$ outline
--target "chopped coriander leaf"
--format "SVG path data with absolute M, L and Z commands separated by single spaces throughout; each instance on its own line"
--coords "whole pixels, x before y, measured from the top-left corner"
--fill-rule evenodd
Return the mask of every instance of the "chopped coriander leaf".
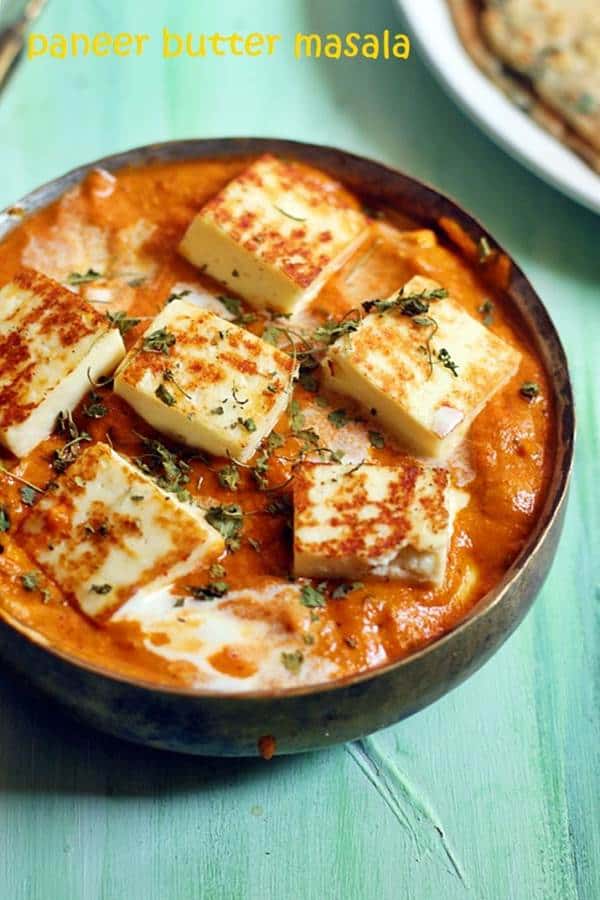
M 72 286 L 76 286 L 94 281 L 103 277 L 100 273 L 90 268 L 86 273 L 82 274 L 83 273 L 74 272 L 70 273 L 67 278 L 67 283 Z
M 22 575 L 21 578 L 23 588 L 27 591 L 31 592 L 38 589 L 38 585 L 39 577 L 38 573 L 34 572 L 30 572 Z
M 304 416 L 299 404 L 296 400 L 292 398 L 288 407 L 288 415 L 290 419 L 290 427 L 292 432 L 296 433 L 304 428 Z
M 266 441 L 267 450 L 270 452 L 277 448 L 281 447 L 284 443 L 284 438 L 277 432 L 273 431 L 268 437 Z
M 185 289 L 178 292 L 172 292 L 168 297 L 166 303 L 171 303 L 172 301 L 182 299 L 192 293 L 190 289 Z
M 368 435 L 371 446 L 377 449 L 382 449 L 385 445 L 385 439 L 383 434 L 377 431 L 369 430 Z
M 130 499 L 131 499 L 132 502 L 139 502 L 144 500 L 144 495 L 131 495 Z
M 248 432 L 252 432 L 256 431 L 257 427 L 254 419 L 250 418 L 245 418 L 247 419 L 241 420 L 241 423 Z
M 173 372 L 171 369 L 168 368 L 163 371 L 163 379 L 168 382 L 172 383 L 180 393 L 184 395 L 187 399 L 191 399 L 190 394 L 185 391 L 177 381 Z
M 0 506 L 0 533 L 7 532 L 10 528 L 10 517 L 8 512 L 4 506 Z
M 381 314 L 388 311 L 395 311 L 410 318 L 413 324 L 419 327 L 424 327 L 430 329 L 423 344 L 419 348 L 427 358 L 429 367 L 429 376 L 433 375 L 433 358 L 431 344 L 432 339 L 438 328 L 438 322 L 429 313 L 431 303 L 447 297 L 449 292 L 444 288 L 433 289 L 405 295 L 402 289 L 395 297 L 388 300 L 375 300 L 367 301 L 362 304 L 363 309 L 367 314 L 373 311 Z
M 217 476 L 219 483 L 222 487 L 233 491 L 237 490 L 240 479 L 240 475 L 239 468 L 233 463 L 232 463 L 218 470 Z
M 447 349 L 441 348 L 438 352 L 437 356 L 439 360 L 443 367 L 451 371 L 453 376 L 458 377 L 458 366 L 452 359 Z
M 232 316 L 235 324 L 249 324 L 256 321 L 257 317 L 255 313 L 244 313 L 242 309 L 242 302 L 238 299 L 225 296 L 219 296 L 218 299 Z
M 494 303 L 490 299 L 486 299 L 476 310 L 483 316 L 483 324 L 488 327 L 493 324 L 494 318 Z
M 320 590 L 315 588 L 310 585 L 303 585 L 301 589 L 300 601 L 303 606 L 310 608 L 323 608 L 326 604 L 326 597 Z M 323 587 L 320 584 L 319 587 Z
M 314 334 L 314 340 L 330 345 L 344 335 L 349 334 L 357 330 L 359 323 L 358 319 L 343 318 L 343 320 L 326 322 L 316 328 Z
M 91 436 L 85 431 L 80 432 L 72 417 L 71 413 L 60 412 L 57 418 L 56 426 L 58 431 L 66 435 L 69 439 L 63 447 L 55 450 L 52 456 L 51 464 L 55 471 L 61 473 L 65 471 L 71 463 L 75 461 L 80 451 L 80 443 L 92 440 Z
M 525 382 L 521 387 L 519 392 L 521 396 L 528 400 L 531 400 L 537 397 L 540 393 L 540 388 L 538 384 L 534 382 Z
M 292 674 L 298 674 L 303 663 L 304 659 L 304 654 L 299 650 L 288 652 L 282 651 L 281 656 L 281 661 L 284 667 Z
M 163 327 L 154 331 L 143 339 L 143 351 L 168 354 L 169 350 L 176 342 L 176 336 Z
M 207 522 L 218 530 L 221 534 L 225 541 L 227 548 L 232 551 L 239 549 L 241 541 L 241 533 L 243 526 L 243 512 L 240 506 L 233 504 L 228 505 L 218 506 L 209 509 L 206 514 L 206 518 Z
M 135 459 L 135 464 L 145 473 L 155 478 L 159 487 L 166 491 L 176 494 L 180 500 L 185 501 L 190 499 L 189 493 L 184 486 L 189 482 L 190 472 L 190 467 L 188 463 L 166 448 L 160 441 L 149 438 L 142 438 L 142 442 L 145 452 L 142 456 Z
M 188 586 L 188 590 L 192 597 L 199 601 L 209 601 L 224 596 L 230 588 L 227 583 L 223 581 L 215 581 L 203 586 Z
M 108 409 L 104 404 L 100 395 L 94 391 L 92 391 L 89 396 L 89 401 L 83 409 L 84 414 L 90 418 L 97 419 L 104 417 L 108 413 Z
M 166 406 L 172 406 L 176 404 L 175 398 L 171 392 L 167 389 L 162 382 L 157 388 L 155 392 L 155 396 L 163 402 Z
M 222 415 L 224 414 L 224 410 L 223 406 L 218 406 L 209 411 L 211 415 Z
M 332 411 L 327 417 L 328 419 L 336 428 L 340 429 L 348 424 L 349 419 L 347 411 L 343 408 Z
M 343 583 L 337 586 L 333 591 L 331 595 L 333 599 L 342 599 L 347 596 L 351 592 L 363 588 L 364 584 L 359 581 L 348 583 Z
M 77 438 L 79 435 L 79 431 L 77 426 L 73 419 L 71 412 L 59 411 L 56 421 L 56 430 L 60 433 L 64 434 L 71 440 Z
M 320 437 L 316 431 L 312 428 L 304 428 L 295 432 L 295 437 L 303 442 L 304 446 L 304 449 L 308 449 L 312 447 L 316 448 L 320 443 Z
M 253 476 L 260 490 L 266 490 L 268 486 L 269 453 L 265 452 L 260 454 L 256 459 L 256 461 L 252 471 Z
M 431 302 L 444 299 L 448 296 L 448 291 L 444 288 L 435 288 L 405 295 L 402 290 L 393 298 L 385 300 L 370 300 L 362 303 L 362 307 L 366 314 L 373 312 L 383 313 L 389 311 L 396 311 L 416 320 L 416 324 L 426 324 L 417 317 L 425 316 L 429 311 Z
M 280 328 L 272 324 L 268 324 L 264 329 L 261 336 L 262 340 L 272 345 L 277 346 L 281 332 Z
M 210 568 L 209 573 L 212 579 L 222 580 L 225 577 L 226 573 L 225 567 L 218 563 L 214 563 Z
M 27 485 L 20 488 L 20 492 L 22 503 L 27 506 L 32 506 L 36 498 L 38 492 L 32 487 Z
M 341 463 L 345 455 L 345 452 L 341 450 L 331 450 L 326 448 L 322 448 L 319 452 L 321 456 L 328 455 L 330 463 Z
M 112 585 L 106 583 L 101 584 L 92 584 L 90 590 L 97 594 L 104 595 L 108 594 L 113 590 Z
M 115 312 L 107 312 L 106 314 L 109 321 L 113 326 L 117 328 L 122 336 L 126 334 L 133 327 L 140 323 L 141 319 L 132 317 L 128 317 L 124 311 L 120 310 Z

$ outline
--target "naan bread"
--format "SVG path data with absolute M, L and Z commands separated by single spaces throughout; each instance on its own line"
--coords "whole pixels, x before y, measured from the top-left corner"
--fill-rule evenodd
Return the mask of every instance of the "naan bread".
M 523 109 L 530 113 L 535 120 L 578 153 L 600 173 L 600 5 L 597 0 L 502 0 L 449 0 L 458 30 L 469 53 L 482 70 Z

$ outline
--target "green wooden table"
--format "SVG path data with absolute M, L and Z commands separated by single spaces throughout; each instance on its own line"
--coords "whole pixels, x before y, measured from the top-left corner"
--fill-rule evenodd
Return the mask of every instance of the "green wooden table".
M 525 623 L 486 667 L 459 689 L 421 714 L 360 743 L 298 758 L 276 759 L 270 763 L 182 758 L 125 745 L 72 723 L 54 708 L 4 679 L 0 685 L 0 899 L 5 900 L 155 900 L 282 898 L 286 900 L 373 900 L 478 898 L 560 900 L 600 898 L 600 668 L 598 663 L 600 608 L 600 498 L 598 490 L 600 363 L 600 220 L 541 183 L 493 145 L 449 101 L 415 55 L 408 63 L 348 61 L 295 61 L 284 47 L 270 59 L 162 60 L 157 47 L 139 59 L 38 60 L 21 64 L 0 100 L 0 205 L 78 163 L 130 146 L 169 138 L 246 134 L 277 135 L 337 145 L 381 159 L 438 185 L 480 217 L 519 260 L 549 307 L 568 350 L 579 406 L 578 458 L 564 537 L 550 579 Z M 399 26 L 390 0 L 279 0 L 79 2 L 51 0 L 36 29 L 48 32 L 144 31 L 157 36 L 163 26 L 197 32 L 272 31 L 289 40 L 296 31 L 375 31 Z

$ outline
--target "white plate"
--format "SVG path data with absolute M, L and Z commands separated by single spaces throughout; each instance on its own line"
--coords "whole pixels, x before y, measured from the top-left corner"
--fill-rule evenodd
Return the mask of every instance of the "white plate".
M 573 153 L 541 128 L 527 115 L 520 110 L 477 68 L 463 46 L 454 26 L 447 0 L 395 0 L 407 21 L 408 32 L 435 73 L 452 97 L 489 136 L 517 159 L 550 184 L 594 211 L 600 214 L 600 177 Z

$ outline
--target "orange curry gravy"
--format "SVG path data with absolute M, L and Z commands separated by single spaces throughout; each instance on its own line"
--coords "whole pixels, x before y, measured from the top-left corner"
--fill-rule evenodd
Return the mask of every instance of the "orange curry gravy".
M 488 299 L 494 302 L 485 324 L 523 353 L 519 374 L 485 407 L 470 429 L 463 461 L 449 466 L 470 495 L 470 503 L 457 516 L 444 589 L 433 590 L 401 582 L 372 581 L 318 610 L 240 600 L 231 602 L 240 618 L 262 617 L 277 624 L 304 652 L 331 661 L 341 676 L 406 656 L 451 629 L 498 580 L 521 548 L 536 519 L 553 460 L 553 422 L 546 374 L 526 334 L 511 316 L 501 294 L 482 281 L 482 267 L 450 250 L 442 234 L 436 236 L 389 213 L 375 218 L 375 235 L 366 254 L 363 246 L 323 290 L 312 306 L 315 316 L 338 318 L 366 298 L 387 296 L 417 273 L 440 282 L 471 315 L 482 320 Z M 219 294 L 219 289 L 179 256 L 176 249 L 186 227 L 201 205 L 249 161 L 237 160 L 154 164 L 120 171 L 116 179 L 96 171 L 58 202 L 20 223 L 0 248 L 0 286 L 24 263 L 64 282 L 71 271 L 87 271 L 86 255 L 98 242 L 108 285 L 119 289 L 97 310 L 125 310 L 132 316 L 151 317 L 160 311 L 177 282 L 191 283 Z M 86 619 L 47 581 L 49 594 L 24 590 L 22 575 L 37 568 L 14 541 L 20 521 L 27 512 L 21 484 L 0 471 L 0 504 L 10 518 L 10 529 L 0 534 L 0 604 L 6 612 L 65 651 L 121 674 L 167 684 L 190 683 L 195 671 L 189 662 L 172 662 L 151 651 L 168 637 L 155 634 L 145 646 L 141 630 L 131 622 L 99 625 Z M 215 459 L 208 465 L 195 459 L 188 488 L 195 495 L 222 504 L 239 503 L 246 513 L 241 547 L 223 561 L 230 590 L 254 585 L 260 590 L 277 581 L 289 580 L 292 549 L 287 515 L 266 511 L 281 494 L 291 496 L 291 485 L 270 493 L 259 490 L 251 472 L 241 468 L 239 488 L 233 492 L 219 485 L 215 471 L 228 461 Z M 88 396 L 73 416 L 79 426 L 132 459 L 143 453 L 138 435 L 158 436 L 107 388 L 97 390 L 109 411 L 103 418 L 91 419 L 83 411 Z M 21 462 L 0 451 L 0 465 L 41 488 L 57 477 L 50 463 L 53 450 L 63 445 L 64 437 L 52 436 Z M 242 679 L 257 669 L 239 648 L 225 646 L 210 659 L 215 670 Z M 272 458 L 268 473 L 269 485 L 282 485 L 290 473 L 289 463 Z M 391 465 L 400 454 L 387 441 L 383 449 L 368 448 L 369 460 Z M 315 394 L 297 385 L 294 395 L 302 408 L 315 410 Z M 291 435 L 274 455 L 294 456 L 301 444 Z M 523 382 L 537 382 L 540 396 L 528 401 L 519 393 Z M 466 568 L 478 575 L 473 591 L 460 591 Z M 145 319 L 124 336 L 128 348 L 148 325 Z M 185 578 L 187 584 L 207 583 L 207 571 Z M 283 436 L 291 433 L 286 415 L 276 428 Z M 265 323 L 261 317 L 249 327 L 259 335 Z M 350 404 L 333 400 L 324 413 Z M 141 249 L 132 250 L 131 236 L 137 234 Z

